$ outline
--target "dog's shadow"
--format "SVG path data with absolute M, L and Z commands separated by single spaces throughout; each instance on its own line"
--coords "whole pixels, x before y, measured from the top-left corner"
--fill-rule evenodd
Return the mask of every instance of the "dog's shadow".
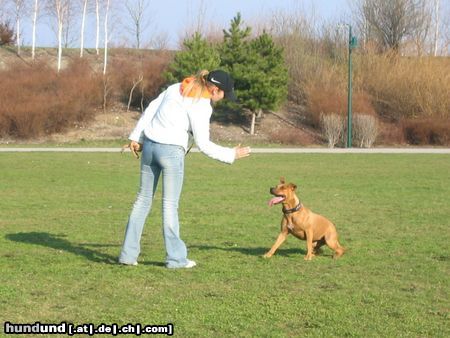
M 115 246 L 113 247 L 119 246 L 114 244 L 106 244 L 84 243 L 74 244 L 65 239 L 66 235 L 58 235 L 45 232 L 22 232 L 20 233 L 8 234 L 4 237 L 11 241 L 30 244 L 34 245 L 38 245 L 62 251 L 69 252 L 69 253 L 84 257 L 93 262 L 100 263 L 113 264 L 117 264 L 117 258 L 99 251 L 90 248 L 88 247 L 99 248 L 110 247 Z
M 245 255 L 254 256 L 263 256 L 271 247 L 241 247 L 234 245 L 223 244 L 225 246 L 207 245 L 190 245 L 189 248 L 201 250 L 216 250 L 230 252 L 237 252 Z M 288 248 L 284 249 L 280 248 L 276 251 L 275 255 L 283 256 L 300 255 L 305 255 L 307 251 L 300 248 Z

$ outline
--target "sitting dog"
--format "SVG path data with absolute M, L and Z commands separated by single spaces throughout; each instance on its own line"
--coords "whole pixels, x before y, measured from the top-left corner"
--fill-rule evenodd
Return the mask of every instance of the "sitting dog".
M 270 258 L 285 240 L 290 233 L 298 238 L 307 242 L 307 253 L 304 259 L 310 261 L 316 252 L 325 244 L 334 251 L 333 258 L 340 258 L 344 253 L 345 249 L 338 243 L 338 235 L 334 224 L 324 217 L 311 211 L 311 210 L 302 205 L 295 192 L 297 187 L 294 183 L 286 184 L 283 176 L 278 185 L 270 189 L 270 193 L 275 196 L 269 202 L 270 206 L 281 203 L 283 204 L 283 217 L 281 223 L 281 231 L 273 246 L 263 257 Z

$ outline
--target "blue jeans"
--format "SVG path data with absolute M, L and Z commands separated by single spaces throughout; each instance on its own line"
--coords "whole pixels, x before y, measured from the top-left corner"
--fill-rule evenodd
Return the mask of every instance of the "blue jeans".
M 170 145 L 157 143 L 145 138 L 142 151 L 141 168 L 140 188 L 126 227 L 126 231 L 122 249 L 119 259 L 119 263 L 132 264 L 137 261 L 138 256 L 140 252 L 140 241 L 144 225 L 147 217 L 151 209 L 153 199 L 157 186 L 160 175 L 162 172 L 162 214 L 164 242 L 166 250 L 166 266 L 169 268 L 176 268 L 183 267 L 188 263 L 187 258 L 187 249 L 185 243 L 181 240 L 179 230 L 178 206 L 183 184 L 184 172 L 184 163 L 185 153 L 184 148 L 174 145 Z

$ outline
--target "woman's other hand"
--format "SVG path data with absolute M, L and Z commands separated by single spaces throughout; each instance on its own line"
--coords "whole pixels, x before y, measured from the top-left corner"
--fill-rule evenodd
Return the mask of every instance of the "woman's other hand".
M 142 148 L 142 145 L 139 143 L 135 141 L 131 141 L 129 145 L 129 147 L 134 156 L 138 159 L 139 159 L 139 154 L 137 153 L 141 152 Z

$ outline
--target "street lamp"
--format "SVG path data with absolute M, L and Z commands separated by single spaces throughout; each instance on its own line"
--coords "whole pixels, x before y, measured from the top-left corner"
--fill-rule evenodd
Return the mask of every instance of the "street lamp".
M 348 117 L 347 126 L 347 147 L 350 148 L 352 147 L 352 50 L 357 47 L 357 40 L 356 36 L 353 36 L 352 31 L 352 26 L 349 24 L 342 24 L 348 27 L 349 31 L 348 50 L 349 48 L 348 65 L 348 114 L 347 119 Z

